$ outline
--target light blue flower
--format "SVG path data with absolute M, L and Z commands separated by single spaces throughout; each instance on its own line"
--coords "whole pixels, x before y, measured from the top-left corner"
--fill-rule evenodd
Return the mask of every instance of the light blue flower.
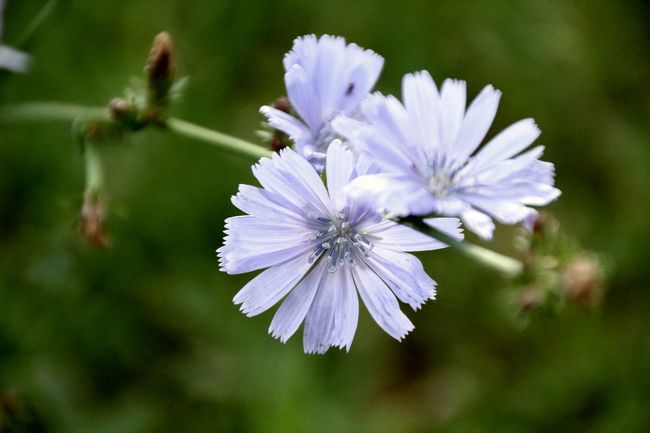
M 312 34 L 295 39 L 292 50 L 284 56 L 285 82 L 289 101 L 300 118 L 298 119 L 284 112 L 268 106 L 262 107 L 260 111 L 266 116 L 270 125 L 286 133 L 295 142 L 295 150 L 307 159 L 321 172 L 323 168 L 327 146 L 336 137 L 331 128 L 331 120 L 338 114 L 355 116 L 360 102 L 367 96 L 379 77 L 383 64 L 383 58 L 372 51 L 363 49 L 355 44 L 346 45 L 345 38 L 325 35 L 318 38 Z
M 269 333 L 284 343 L 293 335 L 304 320 L 304 349 L 306 353 L 324 353 L 332 346 L 349 349 L 357 327 L 359 295 L 376 323 L 391 336 L 400 340 L 413 329 L 412 323 L 400 310 L 397 298 L 417 310 L 424 302 L 435 297 L 435 283 L 425 272 L 420 261 L 404 251 L 434 250 L 445 247 L 441 242 L 390 221 L 378 218 L 376 214 L 348 200 L 343 191 L 351 179 L 374 171 L 373 165 L 365 158 L 354 160 L 352 153 L 336 140 L 328 147 L 326 159 L 327 190 L 315 169 L 302 157 L 291 149 L 284 149 L 270 159 L 264 158 L 252 169 L 262 188 L 242 184 L 231 202 L 248 215 L 232 217 L 226 220 L 225 241 L 218 253 L 222 270 L 230 274 L 238 274 L 268 268 L 254 278 L 235 296 L 234 301 L 247 316 L 263 313 L 284 298 L 271 323 Z M 453 236 L 460 237 L 457 218 L 440 218 L 430 223 Z
M 466 87 L 464 81 L 446 80 L 439 91 L 430 75 L 425 71 L 405 75 L 402 83 L 403 103 L 394 97 L 375 93 L 360 105 L 367 124 L 342 115 L 332 123 L 336 131 L 348 139 L 352 147 L 371 156 L 382 167 L 383 173 L 357 179 L 349 188 L 350 195 L 376 208 L 398 216 L 439 214 L 449 216 L 459 216 L 467 227 L 483 238 L 491 239 L 494 228 L 493 218 L 501 223 L 512 224 L 524 221 L 537 213 L 531 206 L 547 205 L 561 194 L 554 186 L 554 165 L 540 160 L 544 147 L 539 145 L 525 152 L 541 132 L 531 118 L 518 121 L 501 132 L 477 151 L 495 117 L 501 93 L 490 86 L 485 87 L 466 110 Z
M 30 58 L 27 54 L 0 43 L 0 69 L 5 69 L 13 72 L 22 73 L 26 72 L 29 68 L 30 64 Z M 3 31 L 3 22 L 4 0 L 0 0 L 0 38 L 2 37 Z

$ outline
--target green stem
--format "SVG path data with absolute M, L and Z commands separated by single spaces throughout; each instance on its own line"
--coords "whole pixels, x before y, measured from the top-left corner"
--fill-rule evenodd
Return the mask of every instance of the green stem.
M 474 244 L 458 240 L 445 233 L 426 224 L 421 218 L 413 217 L 397 218 L 394 221 L 412 228 L 422 233 L 435 238 L 448 245 L 457 251 L 461 254 L 486 267 L 497 271 L 508 277 L 513 278 L 521 275 L 523 271 L 523 266 L 520 261 Z
M 102 193 L 104 186 L 104 173 L 100 155 L 96 145 L 90 142 L 87 142 L 84 147 L 84 153 L 86 176 L 86 185 L 85 194 L 86 198 L 96 201 Z
M 0 107 L 0 122 L 56 121 L 73 121 L 80 118 L 89 118 L 101 120 L 111 120 L 107 108 L 97 107 L 90 107 L 64 103 L 48 102 L 36 102 L 34 103 L 26 103 L 9 106 Z M 194 139 L 228 151 L 233 151 L 256 160 L 262 157 L 268 157 L 272 155 L 271 151 L 263 147 L 246 141 L 211 129 L 205 128 L 177 118 L 169 118 L 163 124 L 165 129 L 177 135 Z
M 23 32 L 16 44 L 17 47 L 23 47 L 28 41 L 36 32 L 41 26 L 49 15 L 54 9 L 60 0 L 49 0 L 42 8 L 30 24 Z
M 26 103 L 0 107 L 0 122 L 19 122 L 42 121 L 73 121 L 79 118 L 88 118 L 88 117 L 106 120 L 109 120 L 109 114 L 107 108 L 97 107 L 89 107 L 72 104 L 52 102 L 34 103 Z
M 180 119 L 172 118 L 168 118 L 165 124 L 168 130 L 177 134 L 198 140 L 224 149 L 231 150 L 256 159 L 263 157 L 270 157 L 273 152 L 263 147 L 220 132 L 196 125 Z

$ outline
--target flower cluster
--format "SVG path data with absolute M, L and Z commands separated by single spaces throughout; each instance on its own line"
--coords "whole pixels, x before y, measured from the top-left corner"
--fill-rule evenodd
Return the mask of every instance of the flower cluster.
M 419 260 L 406 252 L 444 249 L 446 244 L 393 221 L 392 217 L 416 216 L 445 235 L 461 240 L 460 222 L 481 237 L 490 238 L 494 229 L 493 219 L 506 224 L 525 222 L 537 213 L 531 206 L 545 205 L 560 195 L 553 185 L 554 165 L 540 160 L 543 147 L 526 150 L 541 133 L 532 119 L 520 120 L 480 147 L 496 114 L 500 93 L 488 85 L 467 108 L 465 82 L 446 79 L 439 91 L 428 72 L 408 74 L 403 79 L 403 102 L 394 97 L 371 92 L 384 63 L 376 53 L 345 42 L 341 37 L 300 36 L 284 59 L 286 89 L 292 109 L 288 112 L 265 106 L 260 109 L 271 126 L 286 133 L 296 145 L 261 160 L 252 169 L 262 188 L 242 184 L 232 203 L 247 215 L 227 218 L 225 243 L 218 251 L 222 271 L 235 274 L 264 269 L 233 298 L 247 316 L 260 314 L 282 300 L 268 331 L 284 343 L 294 334 L 304 320 L 304 352 L 325 353 L 331 346 L 349 349 L 357 326 L 359 296 L 378 326 L 400 341 L 414 326 L 399 308 L 398 299 L 416 310 L 435 295 L 435 282 L 428 276 Z
M 30 63 L 30 58 L 27 54 L 0 43 L 0 69 L 5 69 L 14 72 L 22 73 L 28 70 Z M 3 29 L 3 22 L 4 0 L 0 0 L 0 38 L 2 37 Z

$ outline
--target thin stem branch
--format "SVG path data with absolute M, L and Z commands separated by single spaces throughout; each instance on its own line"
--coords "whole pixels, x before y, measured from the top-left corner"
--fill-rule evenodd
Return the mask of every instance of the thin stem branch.
M 412 228 L 422 233 L 435 238 L 448 245 L 466 257 L 484 266 L 497 271 L 510 278 L 514 278 L 520 275 L 523 271 L 523 265 L 520 261 L 474 244 L 458 240 L 447 234 L 424 223 L 421 218 L 413 217 L 397 218 L 395 221 Z
M 64 103 L 48 102 L 36 102 L 0 107 L 0 122 L 59 121 L 72 121 L 82 118 L 88 118 L 102 120 L 111 120 L 107 108 L 97 107 L 90 107 Z M 263 147 L 229 135 L 176 118 L 169 118 L 161 124 L 165 129 L 177 135 L 195 139 L 219 148 L 237 153 L 256 160 L 262 157 L 268 157 L 272 155 L 271 151 Z
M 231 150 L 256 159 L 263 157 L 268 157 L 272 155 L 271 151 L 263 147 L 232 136 L 220 132 L 196 125 L 180 119 L 174 118 L 169 118 L 165 123 L 168 130 L 177 134 L 202 141 L 220 148 Z
M 107 108 L 97 107 L 91 107 L 65 103 L 51 102 L 32 102 L 0 107 L 0 122 L 19 122 L 42 121 L 73 121 L 79 118 L 93 118 L 109 120 L 109 114 Z
M 85 194 L 88 199 L 97 200 L 102 193 L 104 186 L 104 173 L 100 154 L 96 145 L 90 142 L 87 142 L 84 147 L 84 154 L 86 174 L 86 185 Z
M 54 9 L 60 0 L 49 0 L 42 8 L 30 24 L 23 32 L 18 40 L 16 44 L 17 47 L 23 47 L 42 25 L 50 14 Z

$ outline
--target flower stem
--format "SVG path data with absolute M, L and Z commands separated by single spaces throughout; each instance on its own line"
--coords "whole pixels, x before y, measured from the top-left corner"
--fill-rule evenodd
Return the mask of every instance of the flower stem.
M 84 153 L 86 176 L 86 186 L 85 193 L 86 197 L 96 200 L 102 193 L 104 186 L 104 173 L 101 158 L 96 145 L 90 142 L 87 142 L 84 147 Z
M 12 122 L 45 121 L 51 120 L 58 121 L 73 121 L 80 118 L 88 118 L 100 120 L 111 120 L 107 108 L 97 107 L 90 107 L 64 103 L 48 102 L 36 102 L 0 107 L 0 122 Z M 222 149 L 238 153 L 242 155 L 256 160 L 262 157 L 271 157 L 271 151 L 263 147 L 229 135 L 176 118 L 168 118 L 162 122 L 162 126 L 168 131 L 180 136 L 192 138 Z
M 23 47 L 28 41 L 32 37 L 45 21 L 46 19 L 56 7 L 60 0 L 49 0 L 42 8 L 30 24 L 24 31 L 21 35 L 16 44 L 19 47 Z
M 497 271 L 507 277 L 514 278 L 520 276 L 523 271 L 523 265 L 520 261 L 474 244 L 458 240 L 447 234 L 426 224 L 421 218 L 413 217 L 397 218 L 395 221 L 429 236 L 433 237 L 455 249 L 461 254 L 486 267 Z
M 93 118 L 109 120 L 109 114 L 107 108 L 82 106 L 73 104 L 53 102 L 35 102 L 33 103 L 25 103 L 0 107 L 0 122 L 18 122 L 41 121 L 73 121 L 79 118 Z
M 271 156 L 271 151 L 263 147 L 243 140 L 214 130 L 199 126 L 183 120 L 175 118 L 170 118 L 164 123 L 168 130 L 176 134 L 199 140 L 217 147 L 237 152 L 243 155 L 257 159 Z

